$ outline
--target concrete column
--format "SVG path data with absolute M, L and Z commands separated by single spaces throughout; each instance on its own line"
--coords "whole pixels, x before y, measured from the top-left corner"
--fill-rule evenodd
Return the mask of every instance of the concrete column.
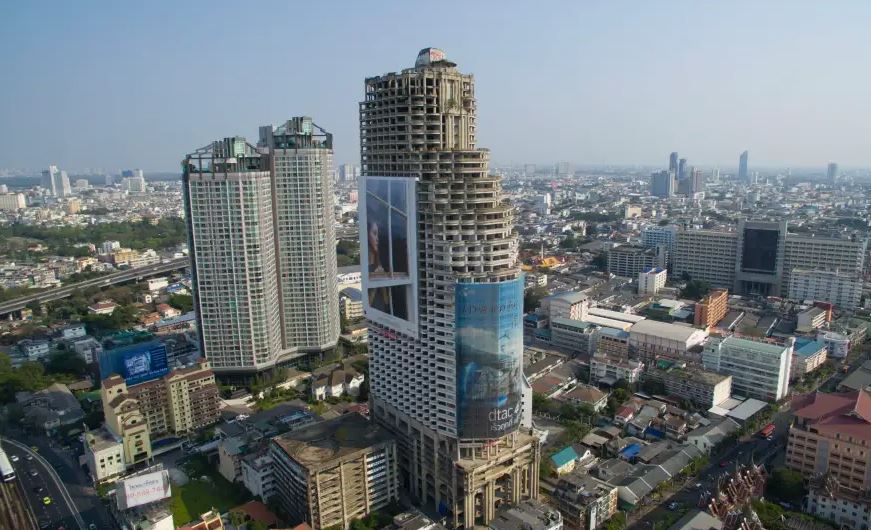
M 484 524 L 488 524 L 495 516 L 495 481 L 491 481 L 484 485 L 482 493 Z
M 521 500 L 523 483 L 524 479 L 524 468 L 517 467 L 512 470 L 512 482 L 511 499 L 512 503 L 517 503 Z

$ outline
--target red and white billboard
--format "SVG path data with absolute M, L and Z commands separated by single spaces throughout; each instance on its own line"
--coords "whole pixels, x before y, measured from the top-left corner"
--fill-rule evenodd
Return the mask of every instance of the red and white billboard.
M 168 471 L 162 470 L 131 477 L 117 483 L 116 488 L 116 497 L 119 510 L 123 510 L 161 500 L 172 496 Z

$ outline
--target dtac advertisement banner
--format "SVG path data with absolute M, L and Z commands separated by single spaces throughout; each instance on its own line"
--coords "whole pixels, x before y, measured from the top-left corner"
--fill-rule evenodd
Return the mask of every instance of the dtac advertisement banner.
M 132 385 L 159 378 L 167 374 L 169 370 L 166 345 L 158 341 L 149 341 L 124 347 L 106 350 L 100 353 L 98 357 L 101 379 L 105 379 L 112 374 L 118 374 L 125 378 L 128 385 Z
M 509 281 L 483 284 L 456 284 L 455 344 L 457 359 L 457 378 L 458 436 L 463 438 L 490 439 L 500 437 L 517 429 L 522 417 L 522 376 L 523 330 L 522 326 L 523 278 Z

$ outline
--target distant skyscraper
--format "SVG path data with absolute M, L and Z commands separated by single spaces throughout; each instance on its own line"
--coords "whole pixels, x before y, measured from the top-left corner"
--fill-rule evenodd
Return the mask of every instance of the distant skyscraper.
M 664 198 L 668 198 L 673 196 L 675 192 L 675 179 L 673 173 L 666 171 L 659 171 L 651 174 L 651 195 L 657 197 Z
M 476 103 L 473 76 L 459 72 L 440 49 L 422 49 L 413 68 L 366 79 L 364 100 L 360 104 L 362 175 L 360 186 L 361 255 L 365 313 L 369 323 L 371 417 L 392 431 L 398 440 L 399 466 L 405 493 L 416 503 L 445 515 L 451 528 L 490 524 L 498 502 L 511 503 L 538 496 L 538 440 L 518 426 L 527 424 L 531 393 L 522 376 L 522 281 L 512 207 L 504 203 L 500 179 L 489 172 L 489 151 L 476 146 Z
M 691 172 L 689 179 L 690 181 L 689 188 L 691 194 L 699 193 L 704 191 L 704 179 L 703 174 L 701 169 L 697 169 L 694 167 Z
M 678 174 L 678 165 L 679 161 L 678 156 L 678 152 L 671 152 L 669 159 L 669 171 L 676 175 Z
M 571 164 L 568 162 L 559 162 L 557 165 L 557 176 L 567 176 L 571 174 Z
M 42 187 L 48 191 L 50 195 L 57 197 L 71 196 L 72 192 L 67 172 L 63 170 L 59 170 L 56 165 L 50 165 L 48 169 L 42 172 Z
M 295 118 L 276 128 L 262 127 L 257 148 L 241 137 L 225 138 L 188 155 L 184 163 L 183 179 L 201 349 L 217 373 L 243 374 L 255 372 L 294 360 L 307 352 L 318 352 L 336 346 L 339 330 L 332 182 L 332 136 L 314 125 L 310 118 Z
M 680 158 L 678 164 L 678 170 L 676 176 L 677 180 L 680 181 L 685 179 L 687 175 L 686 173 L 687 169 L 687 158 Z
M 741 153 L 739 159 L 738 180 L 742 182 L 749 182 L 750 176 L 748 170 L 748 160 L 749 154 L 747 150 L 746 150 Z
M 828 164 L 827 171 L 827 180 L 831 183 L 835 183 L 838 178 L 839 174 L 839 169 L 837 163 L 832 162 Z
M 359 175 L 359 167 L 352 164 L 343 164 L 339 169 L 339 180 L 342 182 L 348 182 L 355 181 Z

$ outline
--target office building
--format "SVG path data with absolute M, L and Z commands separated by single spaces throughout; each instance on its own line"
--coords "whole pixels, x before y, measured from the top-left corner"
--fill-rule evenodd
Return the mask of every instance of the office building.
M 24 209 L 27 205 L 25 196 L 21 193 L 5 193 L 0 195 L 0 211 L 14 212 L 20 209 Z
M 608 272 L 616 276 L 631 278 L 637 278 L 639 273 L 652 268 L 666 269 L 668 252 L 665 246 L 659 246 L 652 248 L 647 248 L 640 246 L 625 244 L 610 248 L 607 253 L 608 261 Z
M 147 192 L 143 169 L 135 169 L 133 170 L 123 170 L 121 175 L 122 179 L 122 188 L 129 193 L 143 193 Z
M 616 513 L 618 501 L 618 489 L 588 474 L 572 473 L 561 478 L 552 496 L 555 505 L 562 515 L 564 527 L 568 529 L 579 530 L 594 530 Z
M 689 182 L 689 194 L 692 195 L 703 192 L 705 188 L 704 178 L 701 169 L 697 169 L 693 167 L 688 178 Z
M 654 295 L 665 286 L 667 278 L 667 271 L 663 268 L 648 268 L 639 273 L 638 278 L 638 293 L 641 294 Z
M 713 337 L 703 346 L 702 361 L 704 369 L 732 376 L 732 392 L 743 397 L 752 397 L 767 401 L 779 401 L 788 395 L 794 339 L 789 339 L 786 345 L 729 336 L 727 337 Z
M 751 221 L 741 219 L 736 231 L 682 230 L 677 233 L 677 249 L 674 259 L 674 275 L 707 282 L 713 287 L 729 289 L 739 295 L 787 296 L 793 270 L 838 271 L 845 275 L 862 273 L 867 245 L 867 240 L 854 238 L 818 237 L 812 235 L 788 234 L 786 222 Z
M 739 158 L 738 173 L 738 177 L 737 177 L 740 182 L 749 182 L 750 176 L 748 170 L 748 162 L 749 154 L 747 149 L 740 154 Z
M 813 393 L 794 397 L 790 409 L 796 414 L 789 431 L 786 459 L 786 466 L 800 473 L 807 479 L 823 476 L 837 484 L 845 496 L 863 493 L 866 500 L 871 484 L 871 460 L 868 453 L 871 445 L 871 394 L 864 391 L 840 393 Z
M 339 180 L 342 182 L 351 182 L 356 180 L 360 173 L 360 169 L 358 166 L 351 164 L 344 164 L 339 167 Z
M 669 198 L 673 196 L 675 192 L 675 177 L 673 172 L 665 171 L 651 173 L 651 195 L 656 197 L 665 198 Z
M 863 282 L 860 274 L 856 271 L 844 273 L 837 271 L 794 269 L 790 275 L 788 297 L 793 300 L 802 301 L 819 301 L 828 302 L 843 310 L 852 311 L 859 307 L 861 301 Z
M 357 414 L 347 414 L 335 419 L 315 424 L 296 431 L 273 438 L 269 447 L 269 455 L 273 462 L 274 493 L 281 506 L 294 521 L 303 521 L 316 530 L 336 526 L 347 530 L 352 520 L 361 518 L 398 500 L 400 487 L 397 468 L 396 443 L 386 430 Z
M 336 346 L 339 330 L 338 299 L 331 173 L 332 136 L 315 125 L 309 117 L 295 118 L 278 127 L 262 126 L 257 148 L 241 137 L 225 138 L 188 155 L 184 163 L 183 182 L 201 350 L 216 372 L 237 375 L 251 374 L 293 361 L 310 352 L 320 352 Z
M 522 285 L 512 207 L 503 201 L 500 178 L 489 173 L 489 151 L 476 146 L 476 105 L 473 76 L 461 73 L 440 49 L 421 50 L 413 67 L 366 79 L 360 110 L 362 172 L 360 218 L 363 271 L 364 310 L 369 323 L 371 413 L 374 420 L 389 428 L 398 439 L 398 455 L 403 490 L 418 504 L 447 514 L 448 527 L 486 525 L 494 518 L 498 490 L 503 502 L 516 502 L 538 495 L 538 440 L 519 427 L 524 403 L 532 394 L 524 394 L 522 375 Z M 476 382 L 499 380 L 488 390 Z M 477 333 L 477 329 L 492 329 L 498 333 Z
M 574 320 L 585 320 L 589 309 L 590 303 L 588 296 L 580 292 L 562 292 L 545 297 L 541 300 L 539 311 L 551 318 L 562 318 Z
M 558 317 L 550 317 L 550 341 L 553 346 L 563 349 L 573 355 L 578 356 L 587 356 L 593 351 L 595 342 L 595 334 L 597 326 L 589 322 Z
M 678 169 L 679 157 L 678 152 L 671 152 L 669 158 L 669 163 L 668 172 L 674 175 L 678 175 Z
M 728 311 L 728 290 L 724 289 L 714 289 L 699 301 L 695 304 L 694 321 L 694 325 L 707 329 L 715 326 L 724 318 Z
M 832 162 L 827 165 L 827 181 L 832 184 L 836 183 L 839 176 L 839 169 L 837 163 Z
M 121 375 L 113 375 L 102 381 L 101 398 L 108 428 L 126 441 L 132 435 L 125 420 L 130 415 L 133 436 L 139 434 L 141 425 L 147 426 L 147 440 L 155 440 L 170 436 L 183 436 L 215 423 L 219 418 L 219 394 L 214 375 L 205 361 L 191 367 L 176 369 L 160 378 L 130 385 Z M 142 358 L 133 358 L 135 362 L 146 363 Z
M 630 384 L 639 382 L 644 365 L 641 362 L 622 357 L 597 352 L 590 358 L 590 380 L 591 384 L 602 384 L 612 385 L 620 380 L 624 380 Z
M 50 165 L 48 169 L 42 172 L 42 188 L 48 191 L 48 195 L 56 197 L 63 197 L 68 196 L 72 193 L 68 175 L 66 171 L 60 170 L 54 165 Z
M 680 158 L 678 164 L 678 170 L 676 176 L 675 176 L 677 181 L 681 181 L 687 178 L 687 158 Z

